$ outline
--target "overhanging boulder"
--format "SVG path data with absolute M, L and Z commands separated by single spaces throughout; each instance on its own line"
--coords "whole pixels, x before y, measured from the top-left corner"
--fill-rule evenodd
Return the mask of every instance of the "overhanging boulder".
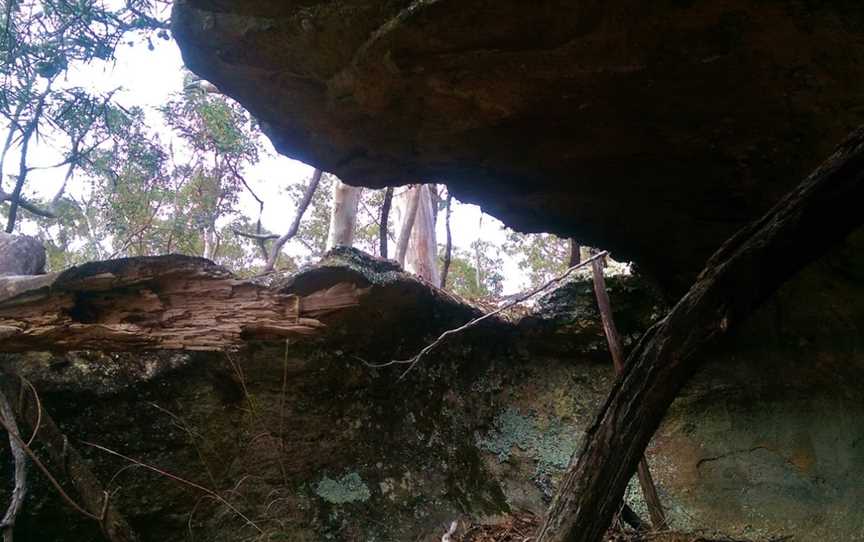
M 621 258 L 632 258 L 661 281 L 667 292 L 682 293 L 709 255 L 738 228 L 760 215 L 807 173 L 864 117 L 864 5 L 859 2 L 805 2 L 738 0 L 722 3 L 613 1 L 596 3 L 454 0 L 377 2 L 368 0 L 258 2 L 251 0 L 181 0 L 175 4 L 173 27 L 187 65 L 244 105 L 259 119 L 279 151 L 337 174 L 348 183 L 376 187 L 425 180 L 446 182 L 460 199 L 478 203 L 508 224 L 523 231 L 549 231 L 614 250 Z

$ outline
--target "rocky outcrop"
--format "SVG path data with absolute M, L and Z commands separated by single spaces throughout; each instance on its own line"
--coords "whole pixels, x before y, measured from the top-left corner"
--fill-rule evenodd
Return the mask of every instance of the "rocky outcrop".
M 43 244 L 33 237 L 22 235 L 14 235 L 0 232 L 0 276 L 33 275 L 44 273 L 46 261 L 46 252 Z
M 346 182 L 368 186 L 402 184 L 424 179 L 446 182 L 460 199 L 475 202 L 516 229 L 553 232 L 612 249 L 622 258 L 631 258 L 662 281 L 667 292 L 681 293 L 717 246 L 746 222 L 758 216 L 818 164 L 852 127 L 864 121 L 864 5 L 857 1 L 819 2 L 733 0 L 723 3 L 618 1 L 575 5 L 571 2 L 359 0 L 262 2 L 249 0 L 181 0 L 175 4 L 174 29 L 187 65 L 248 108 L 259 119 L 279 151 L 338 174 Z
M 238 353 L 159 356 L 75 354 L 19 356 L 3 359 L 38 387 L 45 407 L 115 495 L 120 509 L 145 541 L 202 540 L 318 540 L 438 541 L 452 519 L 489 517 L 518 510 L 543 512 L 558 479 L 614 378 L 588 282 L 569 283 L 538 304 L 539 311 L 514 325 L 501 320 L 453 338 L 400 382 L 401 366 L 373 369 L 368 364 L 407 357 L 441 332 L 478 314 L 469 307 L 403 274 L 390 264 L 342 250 L 324 264 L 325 273 L 308 270 L 280 284 L 300 295 L 322 288 L 321 277 L 360 281 L 371 289 L 363 306 L 333 315 L 326 338 L 275 345 L 253 345 Z M 676 403 L 647 452 L 673 527 L 756 537 L 792 533 L 801 542 L 864 541 L 864 524 L 856 508 L 862 497 L 864 413 L 862 340 L 864 265 L 860 234 L 783 288 L 724 349 L 711 352 L 704 368 Z M 86 542 L 100 540 L 99 527 L 67 510 L 44 481 L 39 481 L 18 528 L 24 541 Z M 609 280 L 610 293 L 622 333 L 631 338 L 664 312 L 662 302 L 635 278 Z M 81 440 L 99 444 L 216 490 L 256 524 L 261 534 L 221 505 L 188 488 L 81 444 Z M 628 499 L 647 518 L 635 483 Z

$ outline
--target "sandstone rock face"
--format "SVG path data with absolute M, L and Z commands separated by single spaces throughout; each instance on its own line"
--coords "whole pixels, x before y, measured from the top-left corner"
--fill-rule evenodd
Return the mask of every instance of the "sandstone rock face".
M 43 274 L 46 261 L 46 254 L 45 249 L 41 242 L 32 237 L 21 235 L 12 235 L 0 231 L 0 276 L 13 275 L 28 275 Z
M 181 0 L 175 4 L 174 29 L 187 65 L 257 115 L 279 151 L 337 174 L 348 183 L 377 187 L 425 180 L 446 182 L 460 199 L 476 202 L 511 226 L 524 231 L 550 231 L 612 249 L 621 258 L 632 258 L 662 281 L 668 292 L 680 292 L 722 240 L 768 207 L 816 166 L 852 127 L 864 121 L 864 3 L 853 1 L 827 2 L 731 0 L 719 2 L 613 0 L 609 2 L 446 0 L 333 1 Z
M 363 363 L 402 358 L 465 314 L 464 307 L 400 281 L 397 271 L 383 263 L 363 271 L 369 260 L 342 256 L 336 263 L 348 278 L 362 272 L 374 298 L 388 303 L 364 307 L 346 322 L 346 336 L 337 331 L 324 343 L 287 344 L 223 356 L 35 355 L 2 358 L 39 388 L 45 406 L 73 442 L 94 442 L 217 490 L 265 531 L 259 534 L 220 505 L 178 484 L 81 445 L 104 482 L 114 479 L 115 498 L 144 541 L 177 542 L 193 539 L 220 542 L 247 540 L 356 540 L 437 542 L 451 520 L 525 510 L 541 513 L 614 378 L 588 282 L 570 283 L 540 304 L 541 312 L 512 327 L 478 328 L 435 351 L 404 381 L 397 380 L 403 367 L 373 369 Z M 726 347 L 709 352 L 705 366 L 673 406 L 647 453 L 673 527 L 726 533 L 733 539 L 791 535 L 799 542 L 864 541 L 864 517 L 858 513 L 864 476 L 864 356 L 864 254 L 859 243 L 843 246 L 784 287 Z M 88 542 L 102 539 L 97 525 L 67 509 L 43 479 L 38 479 L 18 524 L 23 541 Z M 609 280 L 610 294 L 621 332 L 630 339 L 665 311 L 637 280 Z M 290 282 L 297 291 L 319 288 L 310 272 Z M 647 517 L 635 483 L 628 499 Z M 375 333 L 364 338 L 362 321 Z

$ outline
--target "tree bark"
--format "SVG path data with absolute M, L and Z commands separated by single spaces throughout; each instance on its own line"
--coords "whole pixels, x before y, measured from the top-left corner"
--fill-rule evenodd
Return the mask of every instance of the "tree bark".
M 438 267 L 437 248 L 437 242 L 435 228 L 435 207 L 433 203 L 431 185 L 425 184 L 418 187 L 417 204 L 412 231 L 409 240 L 405 264 L 406 269 L 436 286 L 440 284 L 440 275 Z
M 616 374 L 620 375 L 624 369 L 624 353 L 619 334 L 614 319 L 604 277 L 603 260 L 599 259 L 592 261 L 593 285 L 603 328 L 606 337 Z M 641 488 L 651 519 L 653 530 L 658 531 L 666 529 L 666 518 L 646 459 L 643 454 L 639 461 L 637 472 Z M 580 262 L 572 263 L 572 256 L 574 245 L 576 254 L 579 254 L 579 247 L 571 240 L 571 267 Z
M 418 184 L 404 190 L 399 196 L 397 200 L 397 207 L 399 211 L 401 224 L 399 236 L 397 240 L 396 254 L 398 263 L 404 267 L 409 243 L 415 220 L 420 200 L 420 194 Z
M 356 306 L 366 290 L 335 278 L 330 281 L 323 275 L 318 282 L 332 285 L 301 297 L 254 280 L 237 279 L 223 268 L 199 258 L 171 255 L 92 262 L 57 274 L 19 277 L 0 277 L 0 351 L 15 352 L 40 350 L 63 351 L 88 349 L 108 351 L 169 349 L 182 350 L 220 351 L 252 342 L 273 342 L 318 333 L 324 325 L 315 318 L 322 314 Z
M 384 194 L 384 200 L 381 209 L 381 213 L 379 223 L 379 256 L 384 259 L 388 259 L 389 231 L 389 218 L 393 195 L 393 187 L 387 187 Z
M 452 248 L 451 215 L 452 195 L 448 192 L 446 203 L 445 220 L 446 238 L 446 245 L 441 275 L 441 281 L 440 286 L 442 289 L 446 287 L 446 283 L 452 258 Z
M 353 241 L 358 207 L 362 193 L 362 188 L 348 185 L 337 180 L 334 185 L 329 234 L 327 248 L 329 250 L 337 246 L 353 246 Z
M 737 326 L 788 279 L 843 239 L 864 221 L 860 206 L 864 198 L 864 128 L 858 128 L 829 159 L 761 218 L 734 235 L 711 257 L 696 282 L 665 318 L 649 330 L 635 347 L 593 425 L 588 431 L 582 451 L 573 458 L 539 532 L 536 542 L 599 542 L 607 529 L 641 456 L 669 406 L 698 366 L 700 350 Z
M 581 247 L 575 239 L 571 238 L 569 240 L 569 256 L 568 267 L 572 267 L 581 263 Z

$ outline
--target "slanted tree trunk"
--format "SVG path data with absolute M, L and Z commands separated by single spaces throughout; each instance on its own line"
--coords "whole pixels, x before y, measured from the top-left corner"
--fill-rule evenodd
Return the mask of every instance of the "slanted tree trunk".
M 603 328 L 606 337 L 616 374 L 621 374 L 624 369 L 624 351 L 617 328 L 615 324 L 610 300 L 606 288 L 603 259 L 597 259 L 592 262 L 593 285 Z M 644 454 L 640 459 L 637 470 L 641 490 L 650 515 L 653 529 L 657 531 L 666 529 L 666 517 Z M 579 254 L 580 248 L 571 240 L 571 266 L 578 264 L 580 262 L 572 263 L 572 253 Z
M 350 186 L 337 180 L 334 184 L 329 233 L 327 246 L 328 250 L 338 246 L 353 246 L 354 235 L 356 224 L 358 207 L 362 193 L 362 188 Z
M 280 237 L 275 242 L 264 269 L 262 273 L 267 273 L 274 270 L 283 246 L 298 233 L 301 222 L 304 215 L 312 200 L 320 182 L 323 172 L 321 169 L 315 169 L 308 185 L 301 200 L 298 204 L 292 224 L 288 231 Z
M 646 332 L 628 358 L 624 371 L 616 381 L 593 426 L 588 430 L 582 451 L 572 459 L 537 537 L 537 542 L 599 542 L 607 530 L 640 459 L 669 406 L 698 366 L 700 350 L 743 322 L 760 304 L 803 267 L 823 254 L 864 222 L 861 204 L 864 199 L 864 131 L 863 127 L 855 131 L 826 162 L 762 217 L 730 238 L 711 258 L 693 286 L 664 319 Z

